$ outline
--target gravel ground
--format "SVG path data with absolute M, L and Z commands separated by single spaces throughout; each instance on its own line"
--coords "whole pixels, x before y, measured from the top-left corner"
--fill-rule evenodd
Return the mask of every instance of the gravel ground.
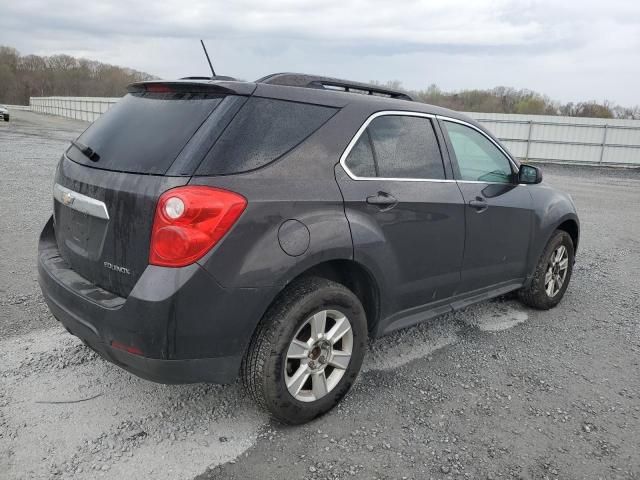
M 141 380 L 101 360 L 58 325 L 45 308 L 37 286 L 35 267 L 37 234 L 51 211 L 51 184 L 56 162 L 68 141 L 86 127 L 85 123 L 15 111 L 9 124 L 0 122 L 0 162 L 4 171 L 0 201 L 0 478 L 308 479 L 541 478 L 640 478 L 640 215 L 640 171 L 545 166 L 545 180 L 571 192 L 582 219 L 582 237 L 572 283 L 562 304 L 550 312 L 529 311 L 510 296 L 487 302 L 381 339 L 371 345 L 358 383 L 336 411 L 303 427 L 284 427 L 272 422 L 246 398 L 238 385 L 163 386 Z

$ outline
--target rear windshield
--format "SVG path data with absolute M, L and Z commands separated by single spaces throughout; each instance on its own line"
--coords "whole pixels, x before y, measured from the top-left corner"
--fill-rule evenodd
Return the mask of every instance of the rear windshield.
M 284 155 L 307 138 L 335 114 L 336 108 L 258 97 L 250 97 L 213 146 L 196 172 L 196 175 L 223 175 L 244 172 L 262 167 Z
M 96 154 L 88 155 L 75 146 L 69 148 L 67 155 L 73 161 L 101 169 L 135 173 L 162 174 L 166 172 L 183 148 L 200 126 L 220 103 L 224 97 L 204 94 L 178 93 L 131 93 L 124 97 L 108 111 L 97 119 L 77 140 L 78 145 L 89 147 Z

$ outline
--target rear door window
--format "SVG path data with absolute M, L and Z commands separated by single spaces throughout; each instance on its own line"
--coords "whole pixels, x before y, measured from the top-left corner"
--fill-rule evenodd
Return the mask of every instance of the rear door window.
M 259 168 L 278 159 L 301 143 L 333 116 L 337 110 L 330 107 L 272 99 L 257 97 L 250 97 L 220 137 L 197 170 L 195 175 L 221 175 L 244 172 Z
M 445 179 L 444 167 L 439 146 L 432 122 L 429 118 L 404 115 L 383 115 L 372 120 L 354 146 L 346 160 L 346 165 L 353 174 L 358 177 L 372 177 L 402 179 Z
M 358 177 L 378 177 L 377 165 L 374 159 L 369 131 L 364 131 L 350 152 L 347 161 L 348 167 L 353 174 Z
M 164 174 L 199 127 L 222 101 L 224 97 L 205 94 L 177 93 L 130 93 L 94 122 L 78 139 L 79 143 L 88 147 L 97 154 L 96 161 L 90 159 L 76 147 L 71 146 L 67 153 L 68 157 L 75 162 L 102 169 L 134 173 L 157 174 Z

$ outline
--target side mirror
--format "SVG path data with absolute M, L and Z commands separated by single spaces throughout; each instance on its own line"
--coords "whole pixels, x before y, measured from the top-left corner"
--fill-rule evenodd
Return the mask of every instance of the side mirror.
M 535 166 L 525 164 L 521 164 L 520 169 L 518 175 L 518 179 L 519 183 L 526 184 L 538 184 L 542 182 L 542 172 L 540 168 Z

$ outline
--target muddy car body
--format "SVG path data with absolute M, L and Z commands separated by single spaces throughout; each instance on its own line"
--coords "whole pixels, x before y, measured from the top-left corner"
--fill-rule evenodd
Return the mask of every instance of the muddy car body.
M 39 281 L 50 309 L 66 328 L 110 361 L 142 377 L 164 383 L 231 382 L 241 373 L 249 392 L 281 421 L 304 422 L 328 410 L 347 392 L 359 371 L 366 340 L 516 289 L 527 304 L 545 309 L 556 305 L 568 286 L 579 236 L 578 218 L 571 197 L 543 183 L 539 169 L 518 163 L 485 128 L 462 114 L 413 101 L 404 93 L 339 80 L 281 73 L 252 83 L 223 80 L 191 80 L 134 84 L 125 98 L 88 128 L 60 159 L 54 182 L 54 213 L 42 232 L 39 247 Z

